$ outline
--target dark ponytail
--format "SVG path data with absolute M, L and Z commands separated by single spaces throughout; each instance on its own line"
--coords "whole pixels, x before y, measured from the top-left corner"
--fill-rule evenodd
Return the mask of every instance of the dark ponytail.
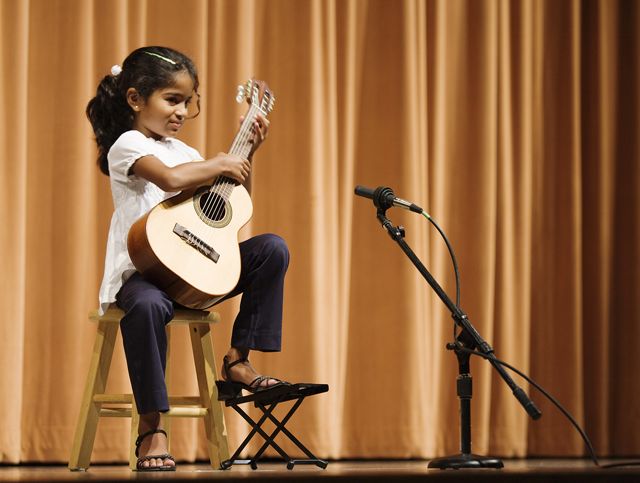
M 119 76 L 107 75 L 102 80 L 98 86 L 96 95 L 87 105 L 86 114 L 93 128 L 98 148 L 98 164 L 102 173 L 109 175 L 107 155 L 110 148 L 121 134 L 131 129 L 133 121 L 133 112 L 126 101 L 126 96 L 121 93 L 118 84 Z
M 175 75 L 179 72 L 185 71 L 192 77 L 199 113 L 199 97 L 197 91 L 199 83 L 195 65 L 186 55 L 169 48 L 152 46 L 136 49 L 123 61 L 122 70 L 118 75 L 106 75 L 98 86 L 96 95 L 87 105 L 86 114 L 93 128 L 98 149 L 98 165 L 104 174 L 109 175 L 107 155 L 111 147 L 121 134 L 133 128 L 134 113 L 127 102 L 126 95 L 128 88 L 135 88 L 139 95 L 146 101 L 155 90 L 171 86 L 175 83 Z

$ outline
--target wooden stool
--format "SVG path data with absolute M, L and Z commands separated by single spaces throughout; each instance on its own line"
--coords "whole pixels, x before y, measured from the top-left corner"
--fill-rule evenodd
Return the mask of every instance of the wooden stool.
M 131 427 L 130 468 L 135 469 L 136 465 L 135 446 L 139 417 L 132 394 L 104 394 L 119 324 L 124 312 L 112 304 L 103 316 L 99 316 L 97 311 L 92 311 L 89 315 L 90 320 L 98 322 L 98 327 L 68 467 L 72 470 L 86 470 L 89 466 L 98 423 L 100 417 L 131 417 Z M 204 419 L 210 461 L 213 468 L 217 469 L 221 467 L 221 462 L 229 458 L 228 444 L 222 406 L 218 401 L 218 393 L 215 381 L 217 373 L 210 329 L 210 324 L 218 322 L 220 318 L 218 313 L 185 309 L 176 309 L 174 319 L 167 325 L 167 338 L 170 343 L 170 325 L 188 325 L 190 333 L 199 391 L 199 396 L 169 396 L 170 410 L 162 417 L 203 417 Z M 170 427 L 168 418 L 164 423 L 168 436 Z M 168 349 L 167 360 L 167 375 L 169 367 L 170 355 Z

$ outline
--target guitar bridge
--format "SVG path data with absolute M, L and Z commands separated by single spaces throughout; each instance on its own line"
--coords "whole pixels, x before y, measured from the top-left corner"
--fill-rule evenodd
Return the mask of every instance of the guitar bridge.
M 213 248 L 180 224 L 176 223 L 172 231 L 189 245 L 197 250 L 216 264 L 220 256 Z

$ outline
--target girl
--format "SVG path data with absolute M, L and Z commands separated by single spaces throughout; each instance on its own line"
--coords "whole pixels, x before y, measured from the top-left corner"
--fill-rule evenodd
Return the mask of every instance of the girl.
M 247 159 L 223 153 L 206 160 L 194 149 L 175 138 L 185 121 L 199 114 L 198 76 L 193 62 L 185 55 L 172 49 L 152 46 L 135 50 L 125 60 L 122 67 L 116 66 L 98 85 L 96 96 L 89 102 L 86 112 L 94 131 L 99 152 L 98 164 L 102 172 L 110 177 L 114 208 L 108 239 L 104 276 L 100 291 L 100 308 L 102 312 L 114 302 L 126 313 L 120 323 L 131 385 L 140 419 L 136 449 L 138 471 L 175 470 L 174 458 L 167 453 L 166 433 L 160 428 L 160 413 L 170 410 L 164 378 L 166 350 L 165 326 L 173 317 L 173 303 L 165 293 L 144 279 L 135 269 L 128 255 L 126 243 L 129 229 L 136 220 L 157 204 L 180 191 L 202 185 L 221 175 L 234 179 L 250 189 L 252 155 L 267 136 L 269 122 L 262 116 L 256 117 L 251 152 Z M 254 392 L 285 384 L 277 379 L 258 375 L 248 360 L 249 350 L 279 351 L 281 346 L 281 328 L 284 278 L 289 259 L 286 243 L 275 235 L 267 234 L 254 237 L 240 244 L 241 274 L 237 286 L 226 298 L 243 293 L 239 312 L 234 323 L 230 348 L 224 358 L 221 376 L 226 383 Z

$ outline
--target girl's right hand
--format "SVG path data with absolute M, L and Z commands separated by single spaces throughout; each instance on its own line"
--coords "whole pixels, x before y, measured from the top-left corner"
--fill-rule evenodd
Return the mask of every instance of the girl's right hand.
M 222 175 L 233 179 L 243 184 L 250 174 L 251 166 L 250 162 L 236 155 L 219 152 L 214 159 L 215 159 L 220 166 L 222 170 Z

